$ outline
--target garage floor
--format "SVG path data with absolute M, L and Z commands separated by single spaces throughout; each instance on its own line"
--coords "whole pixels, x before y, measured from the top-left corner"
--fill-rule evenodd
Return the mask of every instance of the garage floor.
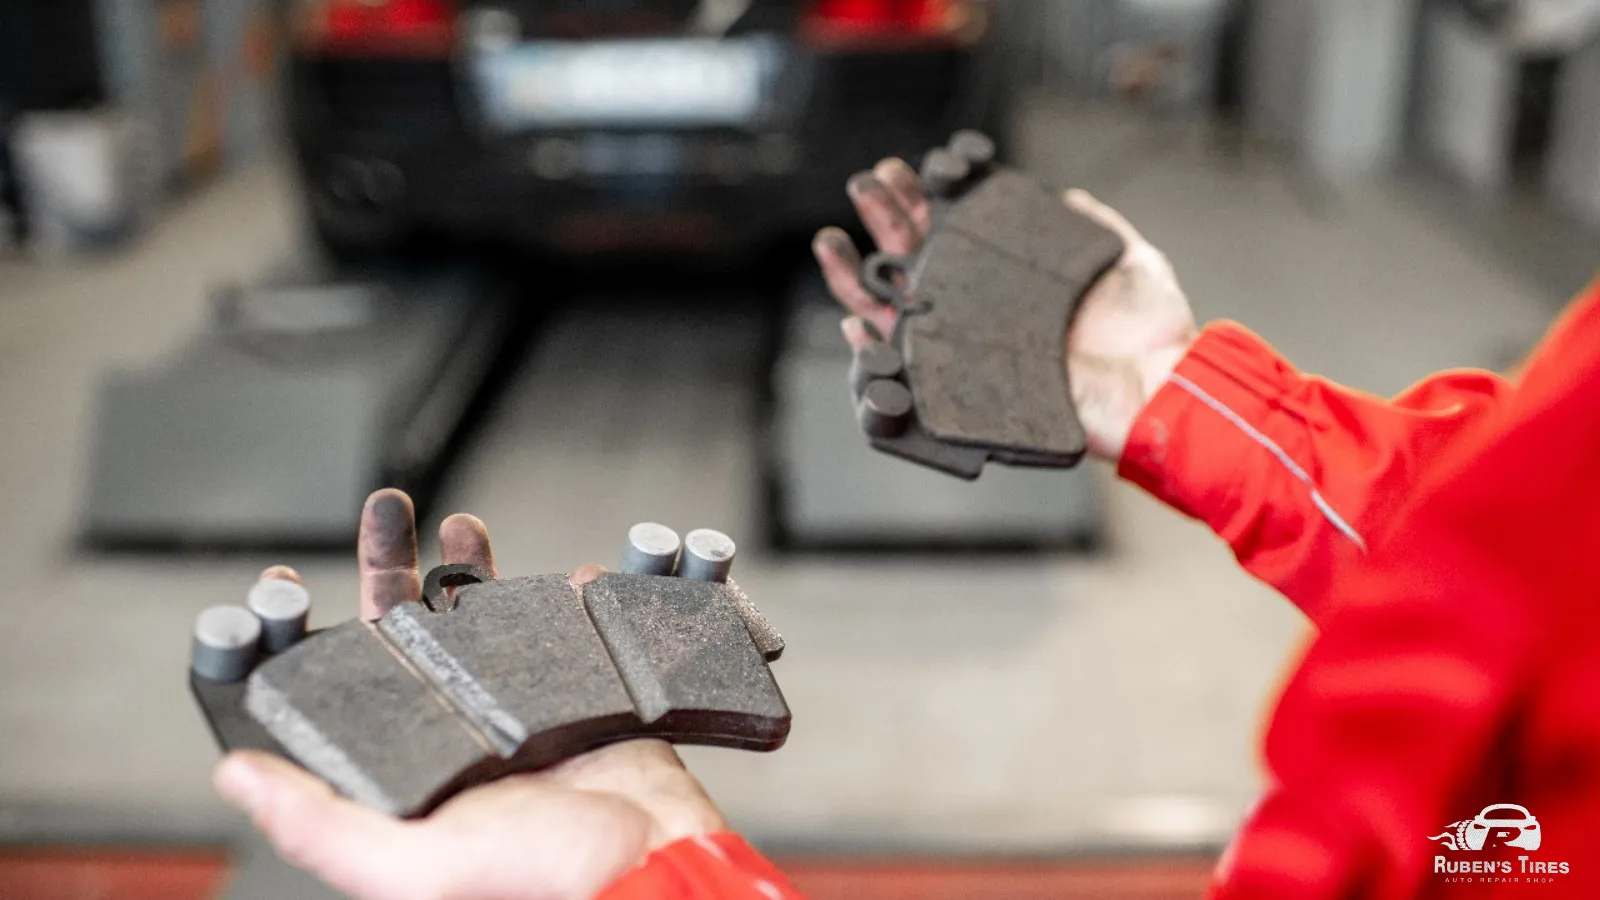
M 1271 693 L 1306 626 L 1296 611 L 1239 572 L 1216 539 L 1122 484 L 1108 490 L 1112 550 L 1104 556 L 954 561 L 741 557 L 739 576 L 790 641 L 779 675 L 797 717 L 791 744 L 771 758 L 697 749 L 684 754 L 737 825 L 769 846 L 791 850 L 882 849 L 1031 852 L 1144 844 L 1220 844 L 1258 787 L 1255 745 Z M 0 607 L 0 834 L 201 838 L 238 829 L 206 780 L 216 753 L 182 685 L 190 620 L 203 606 L 239 598 L 262 565 L 282 560 L 300 567 L 327 623 L 353 613 L 353 564 L 324 558 L 82 558 L 71 551 L 97 376 L 106 367 L 150 364 L 179 344 L 203 316 L 206 286 L 255 273 L 291 248 L 293 217 L 284 169 L 260 164 L 182 202 L 133 250 L 103 258 L 56 262 L 0 261 L 0 564 L 8 583 Z M 1098 187 L 1172 257 L 1201 318 L 1240 318 L 1309 370 L 1384 393 L 1440 367 L 1505 365 L 1534 341 L 1565 298 L 1441 229 L 1438 215 L 1387 185 L 1349 185 L 1320 200 L 1281 162 L 1263 157 L 1227 165 L 1186 127 L 1040 106 L 1027 122 L 1025 152 L 1051 178 Z M 505 572 L 558 571 L 581 561 L 612 562 L 625 527 L 643 516 L 748 534 L 755 526 L 754 380 L 732 376 L 751 322 L 678 297 L 621 306 L 596 296 L 555 317 L 452 481 L 444 507 L 474 511 L 488 521 Z M 279 894 L 258 885 L 240 896 Z

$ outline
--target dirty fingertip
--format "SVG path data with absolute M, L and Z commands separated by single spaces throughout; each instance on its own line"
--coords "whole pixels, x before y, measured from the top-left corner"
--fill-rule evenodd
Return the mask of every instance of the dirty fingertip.
M 467 513 L 456 513 L 443 520 L 439 527 L 439 539 L 442 559 L 445 564 L 469 564 L 496 573 L 487 526 L 477 517 Z
M 273 565 L 262 571 L 258 577 L 258 581 L 275 580 L 289 581 L 298 584 L 303 584 L 303 579 L 294 568 L 284 565 Z
M 819 230 L 814 234 L 811 245 L 814 254 L 820 258 L 822 254 L 830 249 L 829 242 L 828 228 L 824 228 Z
M 873 331 L 869 323 L 864 319 L 858 316 L 845 317 L 841 322 L 841 331 L 848 345 L 854 348 L 859 348 L 874 342 Z
M 606 573 L 607 569 L 597 564 L 583 564 L 573 571 L 569 580 L 575 585 L 582 585 L 594 581 Z
M 373 492 L 367 499 L 363 513 L 363 524 L 374 531 L 387 535 L 397 534 L 414 528 L 414 508 L 411 498 L 404 492 L 395 488 L 386 488 Z
M 873 173 L 881 181 L 888 183 L 897 183 L 907 187 L 915 187 L 917 183 L 917 174 L 906 161 L 898 157 L 891 157 L 881 160 L 874 168 Z
M 814 248 L 818 261 L 825 272 L 832 271 L 836 273 L 844 271 L 852 271 L 861 265 L 862 257 L 850 235 L 841 228 L 831 227 L 819 233 Z
M 455 513 L 443 520 L 440 525 L 440 531 L 441 539 L 450 539 L 480 541 L 487 541 L 488 535 L 487 527 L 479 517 L 468 513 Z
M 836 226 L 829 226 L 821 229 L 817 232 L 813 240 L 813 249 L 819 252 L 826 251 L 842 255 L 854 250 L 854 244 L 850 237 L 843 229 Z
M 846 183 L 847 193 L 854 197 L 859 197 L 878 189 L 881 185 L 873 171 L 865 170 L 853 174 Z

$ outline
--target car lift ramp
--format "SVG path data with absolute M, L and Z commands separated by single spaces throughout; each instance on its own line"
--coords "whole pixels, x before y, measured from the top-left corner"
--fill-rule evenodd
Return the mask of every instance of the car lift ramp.
M 505 283 L 482 267 L 328 267 L 318 262 L 288 265 L 259 284 L 218 291 L 208 324 L 171 358 L 149 369 L 108 373 L 100 384 L 81 536 L 90 549 L 334 549 L 352 546 L 366 493 L 385 484 L 416 491 L 420 507 L 513 332 L 511 293 Z

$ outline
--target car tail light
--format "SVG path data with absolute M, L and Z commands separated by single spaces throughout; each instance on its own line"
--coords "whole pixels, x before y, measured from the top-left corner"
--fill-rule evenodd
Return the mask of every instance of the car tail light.
M 972 0 L 813 0 L 801 28 L 802 34 L 810 44 L 827 46 L 865 44 L 870 45 L 953 41 L 969 33 L 978 13 Z
M 303 45 L 324 54 L 343 56 L 385 56 L 444 57 L 450 54 L 455 43 L 456 0 L 311 0 L 302 4 L 303 12 L 299 32 Z

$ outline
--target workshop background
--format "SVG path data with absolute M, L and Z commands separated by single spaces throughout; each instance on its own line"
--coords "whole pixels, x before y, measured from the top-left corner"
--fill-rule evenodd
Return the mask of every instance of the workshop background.
M 990 471 L 972 485 L 873 455 L 859 437 L 845 394 L 846 353 L 806 259 L 810 228 L 849 221 L 842 181 L 886 152 L 917 154 L 960 126 L 989 128 L 1010 158 L 1055 183 L 1084 186 L 1121 210 L 1171 257 L 1200 317 L 1242 320 L 1307 370 L 1384 394 L 1440 368 L 1513 366 L 1595 269 L 1600 222 L 1600 48 L 1582 19 L 1529 23 L 1530 3 L 1441 0 L 773 0 L 589 4 L 434 0 L 8 0 L 0 6 L 0 668 L 0 898 L 315 897 L 211 792 L 215 745 L 184 684 L 191 625 L 201 608 L 239 600 L 264 565 L 287 562 L 304 574 L 320 625 L 354 614 L 353 518 L 367 489 L 402 483 L 425 508 L 424 542 L 444 513 L 469 510 L 488 522 L 502 572 L 531 574 L 615 561 L 627 527 L 640 519 L 727 531 L 740 545 L 734 574 L 789 642 L 775 671 L 795 713 L 790 743 L 772 756 L 689 748 L 683 754 L 740 831 L 781 860 L 813 897 L 1198 897 L 1211 862 L 1262 785 L 1256 744 L 1276 689 L 1309 627 L 1286 602 L 1239 572 L 1222 543 L 1093 464 L 1072 472 Z

